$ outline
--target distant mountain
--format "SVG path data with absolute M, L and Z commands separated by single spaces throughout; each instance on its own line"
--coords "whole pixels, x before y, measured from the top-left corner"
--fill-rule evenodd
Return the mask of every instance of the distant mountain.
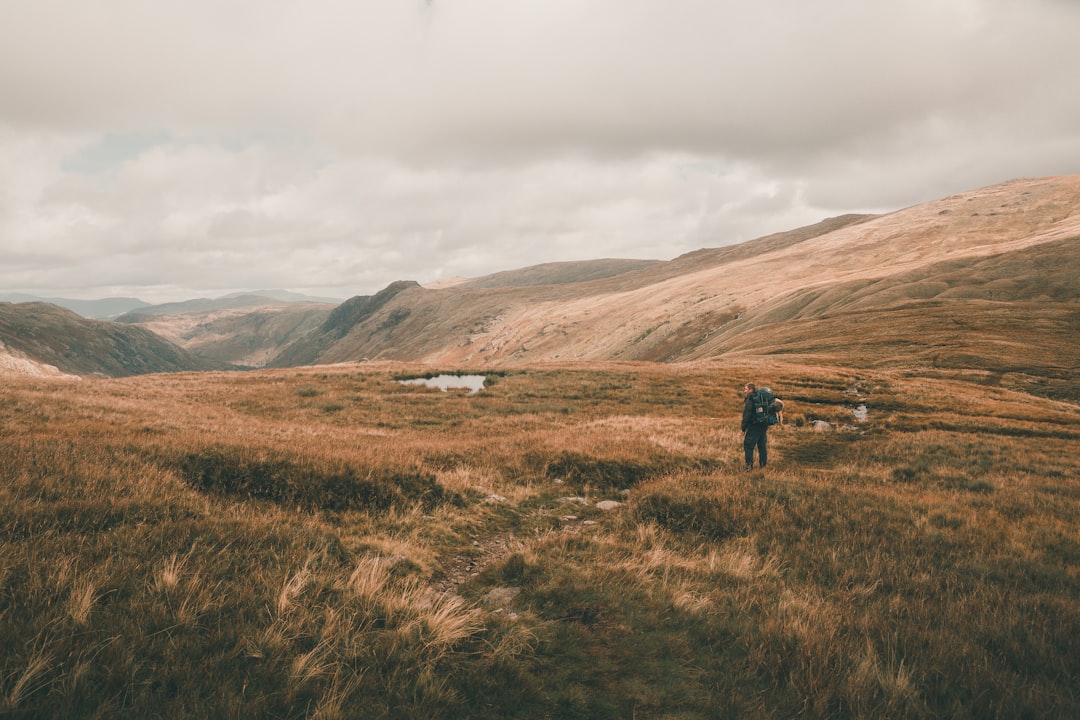
M 336 298 L 316 296 L 312 296 L 282 289 L 274 289 L 232 293 L 222 297 L 227 298 L 232 298 L 246 296 L 256 296 L 287 303 L 305 303 L 338 304 L 344 301 L 342 298 Z
M 272 290 L 256 294 L 236 293 L 213 299 L 204 298 L 152 306 L 118 317 L 116 322 L 137 325 L 152 331 L 189 351 L 196 357 L 241 368 L 262 367 L 291 343 L 323 323 L 340 300 L 323 302 L 318 298 L 284 290 Z
M 70 310 L 86 318 L 99 319 L 111 319 L 131 311 L 151 306 L 147 303 L 135 298 L 115 297 L 92 300 L 41 297 L 20 293 L 0 293 L 0 301 L 13 303 L 34 302 L 43 302 L 59 306 Z
M 134 324 L 154 332 L 184 348 L 198 357 L 243 368 L 262 367 L 291 343 L 321 325 L 335 308 L 333 304 L 289 302 L 271 302 L 266 298 L 261 302 L 249 305 L 250 296 L 242 296 L 237 306 L 229 307 L 227 302 L 215 303 L 201 309 L 198 303 L 177 303 L 172 314 L 133 313 L 120 318 L 124 322 Z
M 115 318 L 118 322 L 129 323 L 138 323 L 157 316 L 217 312 L 226 310 L 245 309 L 268 306 L 280 306 L 291 302 L 278 300 L 266 296 L 249 294 L 234 294 L 216 298 L 202 298 L 145 306 Z
M 136 298 L 116 297 L 88 300 L 54 297 L 45 297 L 22 293 L 0 293 L 0 302 L 22 303 L 27 302 L 43 302 L 66 308 L 86 318 L 130 322 L 142 315 L 166 315 L 190 312 L 210 312 L 224 309 L 247 308 L 270 305 L 315 303 L 336 305 L 344 301 L 340 298 L 317 297 L 280 289 L 233 293 L 217 298 L 201 298 L 162 304 L 151 304 Z
M 147 373 L 223 369 L 226 365 L 198 358 L 182 348 L 145 329 L 85 318 L 67 309 L 51 304 L 34 302 L 16 304 L 0 301 L 0 341 L 8 352 L 13 352 L 38 364 L 52 366 L 65 373 L 80 375 L 99 375 L 118 377 Z

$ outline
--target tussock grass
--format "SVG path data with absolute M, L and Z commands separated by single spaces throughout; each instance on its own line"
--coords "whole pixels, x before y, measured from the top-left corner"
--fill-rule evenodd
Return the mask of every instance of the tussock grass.
M 283 718 L 730 717 L 1073 717 L 1079 715 L 1080 638 L 1080 408 L 1046 400 L 1033 418 L 1033 395 L 971 373 L 839 369 L 775 364 L 754 368 L 631 364 L 548 366 L 507 371 L 476 396 L 398 385 L 431 369 L 395 364 L 55 383 L 33 380 L 0 389 L 0 713 L 20 717 L 279 717 Z M 788 423 L 770 431 L 771 457 L 767 472 L 741 473 L 740 388 L 751 377 L 785 397 Z M 814 433 L 813 419 L 826 419 L 838 430 Z M 611 511 L 594 507 L 601 498 L 623 503 Z M 851 416 L 859 403 L 869 410 L 864 423 Z
M 748 530 L 742 521 L 739 503 L 726 488 L 720 492 L 699 481 L 672 478 L 669 482 L 658 488 L 658 483 L 634 495 L 632 503 L 632 516 L 634 522 L 645 526 L 654 525 L 676 535 L 683 535 L 698 539 L 721 541 L 738 534 L 745 534 Z
M 229 495 L 270 500 L 281 505 L 299 507 L 309 510 L 340 510 L 362 508 L 384 511 L 393 506 L 402 507 L 417 503 L 429 508 L 439 503 L 458 500 L 436 482 L 433 475 L 405 469 L 384 468 L 361 470 L 342 464 L 329 465 L 268 455 L 234 447 L 230 448 L 210 448 L 187 454 L 170 461 L 186 479 L 199 489 Z

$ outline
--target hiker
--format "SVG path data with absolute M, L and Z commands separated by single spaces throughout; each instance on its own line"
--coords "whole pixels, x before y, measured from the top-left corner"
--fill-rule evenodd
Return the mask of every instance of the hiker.
M 767 463 L 767 435 L 768 425 L 757 422 L 755 418 L 754 397 L 757 387 L 752 383 L 747 383 L 744 387 L 744 408 L 742 416 L 741 427 L 745 434 L 743 443 L 745 458 L 745 471 L 749 472 L 753 470 L 754 449 L 757 448 L 760 468 L 764 468 Z

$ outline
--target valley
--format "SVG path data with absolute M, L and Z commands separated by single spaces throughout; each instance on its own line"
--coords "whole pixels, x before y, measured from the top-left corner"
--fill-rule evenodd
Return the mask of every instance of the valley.
M 0 633 L 0 715 L 18 717 L 538 718 L 1073 717 L 1080 715 L 1080 452 L 1080 350 L 1080 176 L 1013 181 L 881 216 L 845 216 L 731 247 L 700 250 L 668 261 L 557 263 L 429 288 L 407 279 L 341 303 L 263 297 L 137 311 L 115 321 L 86 318 L 48 303 L 0 303 Z M 744 473 L 740 416 L 745 382 L 769 385 L 785 402 L 784 423 L 769 430 L 770 466 Z M 446 390 L 402 381 L 476 375 L 486 382 Z

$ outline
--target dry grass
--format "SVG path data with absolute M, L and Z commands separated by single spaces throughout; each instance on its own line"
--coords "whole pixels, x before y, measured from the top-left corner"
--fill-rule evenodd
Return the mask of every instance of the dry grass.
M 1043 401 L 977 374 L 926 370 L 849 370 L 776 363 L 753 370 L 717 365 L 554 365 L 507 372 L 476 397 L 400 385 L 394 377 L 426 369 L 397 364 L 59 382 L 29 380 L 0 390 L 0 712 L 29 717 L 252 716 L 295 717 L 1070 717 L 1079 714 L 1080 638 L 1080 409 L 1069 403 Z M 768 473 L 740 473 L 739 388 L 748 377 L 771 385 L 788 403 L 787 424 L 772 431 Z M 859 423 L 851 411 L 864 402 L 870 417 Z M 830 433 L 810 430 L 815 419 L 833 424 Z M 594 502 L 610 499 L 623 505 L 601 512 Z

